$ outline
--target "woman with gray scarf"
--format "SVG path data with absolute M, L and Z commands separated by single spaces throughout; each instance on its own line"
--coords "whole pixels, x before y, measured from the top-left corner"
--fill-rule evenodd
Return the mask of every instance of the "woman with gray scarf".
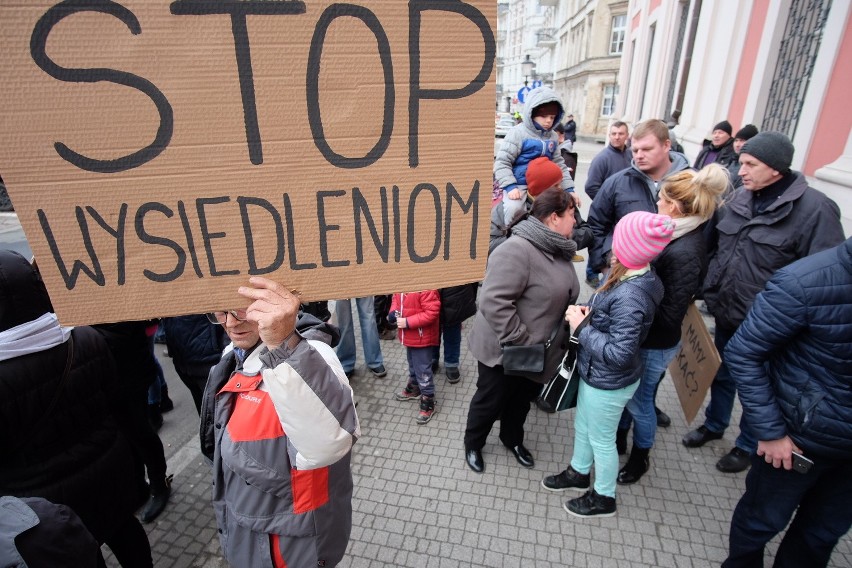
M 547 341 L 558 324 L 564 317 L 566 306 L 575 302 L 579 294 L 580 284 L 571 260 L 576 251 L 576 244 L 570 238 L 574 225 L 574 203 L 570 194 L 553 186 L 537 196 L 529 214 L 523 215 L 510 227 L 511 236 L 491 254 L 480 294 L 479 307 L 469 337 L 469 349 L 478 361 L 477 389 L 470 404 L 464 441 L 466 462 L 473 471 L 480 473 L 485 470 L 481 451 L 495 421 L 500 420 L 500 440 L 512 453 L 520 465 L 530 468 L 534 466 L 534 458 L 524 445 L 524 424 L 532 402 L 540 392 L 542 384 L 526 378 L 507 374 L 502 365 L 502 344 L 531 345 Z

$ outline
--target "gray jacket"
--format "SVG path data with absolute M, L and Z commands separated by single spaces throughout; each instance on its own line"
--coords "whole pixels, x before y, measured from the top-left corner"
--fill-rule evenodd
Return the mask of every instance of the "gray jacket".
M 606 291 L 593 296 L 590 303 L 592 313 L 588 324 L 581 331 L 579 337 L 578 365 L 583 380 L 592 387 L 604 390 L 614 390 L 624 388 L 640 379 L 643 369 L 639 349 L 647 336 L 664 293 L 663 284 L 652 270 L 640 276 L 626 280 Z
M 845 240 L 838 206 L 822 193 L 808 186 L 807 181 L 800 172 L 792 172 L 796 180 L 761 214 L 753 216 L 752 201 L 754 192 L 741 189 L 720 209 L 716 228 L 717 244 L 712 254 L 704 284 L 704 299 L 709 310 L 715 317 L 717 326 L 727 330 L 735 330 L 743 321 L 755 298 L 775 271 L 799 259 L 835 246 Z
M 526 170 L 529 162 L 538 157 L 548 157 L 563 170 L 562 189 L 573 190 L 573 178 L 558 148 L 558 135 L 553 129 L 543 130 L 532 120 L 532 109 L 551 102 L 557 103 L 561 109 L 553 125 L 559 122 L 564 114 L 562 103 L 558 95 L 552 88 L 540 87 L 530 91 L 526 104 L 527 110 L 523 116 L 523 122 L 512 128 L 502 142 L 495 159 L 493 171 L 498 184 L 504 191 L 508 191 L 519 185 L 526 187 Z
M 470 352 L 480 362 L 490 367 L 502 364 L 501 344 L 527 345 L 546 342 L 562 318 L 567 305 L 576 301 L 580 287 L 578 278 L 571 260 L 542 251 L 525 239 L 513 235 L 493 251 L 489 259 L 486 273 L 480 293 L 479 307 L 468 340 Z
M 301 341 L 294 346 L 284 344 L 271 351 L 261 344 L 248 354 L 239 370 L 234 350 L 227 350 L 221 362 L 211 370 L 202 407 L 202 452 L 213 446 L 213 503 L 223 552 L 230 565 L 245 568 L 271 568 L 273 556 L 290 566 L 336 566 L 346 551 L 351 527 L 353 481 L 350 466 L 351 445 L 361 435 L 350 386 L 329 342 L 331 335 L 300 327 Z

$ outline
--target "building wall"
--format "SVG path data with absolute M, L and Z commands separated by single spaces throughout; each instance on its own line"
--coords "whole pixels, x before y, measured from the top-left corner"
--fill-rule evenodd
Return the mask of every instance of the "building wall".
M 624 120 L 634 123 L 645 118 L 667 118 L 671 110 L 666 108 L 670 82 L 684 89 L 682 112 L 676 131 L 689 159 L 694 159 L 715 123 L 728 118 L 735 131 L 749 122 L 762 129 L 784 34 L 793 0 L 631 0 L 628 8 L 629 28 L 627 45 L 621 61 L 619 76 L 622 96 L 619 101 L 616 114 Z M 814 187 L 823 191 L 840 205 L 846 234 L 852 233 L 852 116 L 845 99 L 852 90 L 852 36 L 849 1 L 834 0 L 831 5 L 801 109 L 798 115 L 793 142 L 796 149 L 792 168 L 805 172 Z M 692 41 L 692 52 L 678 55 L 675 43 L 683 9 L 698 16 L 694 37 L 684 37 L 684 45 Z M 689 72 L 683 72 L 687 60 Z

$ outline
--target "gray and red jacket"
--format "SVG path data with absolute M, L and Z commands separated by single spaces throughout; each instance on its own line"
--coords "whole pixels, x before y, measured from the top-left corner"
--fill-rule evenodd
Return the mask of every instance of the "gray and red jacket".
M 229 346 L 220 362 L 211 371 L 202 405 L 201 440 L 204 454 L 213 449 L 213 501 L 223 553 L 230 564 L 242 568 L 320 566 L 336 566 L 344 556 L 351 528 L 353 482 L 350 465 L 350 449 L 361 433 L 347 377 L 325 335 L 316 331 L 325 324 L 316 320 L 319 325 L 308 331 L 299 330 L 303 339 L 292 347 L 285 344 L 271 351 L 261 344 L 248 354 L 240 367 L 234 350 Z

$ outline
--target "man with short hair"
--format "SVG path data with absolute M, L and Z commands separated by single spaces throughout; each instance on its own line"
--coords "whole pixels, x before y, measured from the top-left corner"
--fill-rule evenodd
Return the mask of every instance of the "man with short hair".
M 733 147 L 734 155 L 732 162 L 727 166 L 731 181 L 731 188 L 736 189 L 742 185 L 742 180 L 739 174 L 740 165 L 739 159 L 742 148 L 748 140 L 759 134 L 757 127 L 751 124 L 747 124 L 738 131 L 734 137 Z M 728 199 L 730 190 L 722 198 Z
M 711 163 L 717 163 L 726 168 L 734 159 L 733 139 L 732 134 L 733 130 L 731 125 L 726 119 L 714 126 L 710 140 L 705 140 L 704 146 L 695 161 L 694 168 L 698 170 Z
M 590 165 L 584 189 L 589 198 L 593 200 L 604 181 L 617 172 L 630 167 L 632 158 L 631 152 L 627 147 L 629 132 L 627 124 L 616 120 L 610 127 L 608 136 L 609 144 L 594 157 Z
M 248 308 L 209 313 L 210 321 L 223 325 L 232 342 L 211 372 L 204 393 L 201 417 L 201 452 L 213 462 L 213 496 L 222 550 L 230 566 L 336 566 L 344 556 L 351 529 L 353 483 L 350 462 L 352 445 L 361 435 L 351 388 L 332 348 L 339 338 L 338 329 L 307 314 L 299 314 L 299 299 L 283 286 L 266 278 L 252 277 L 237 292 L 251 303 Z
M 852 524 L 852 365 L 852 238 L 841 245 L 802 259 L 775 273 L 726 347 L 725 356 L 739 391 L 744 411 L 759 441 L 746 480 L 746 490 L 734 512 L 730 529 L 730 550 L 724 568 L 763 566 L 764 545 L 782 530 L 796 514 L 777 550 L 775 566 L 827 566 L 836 543 Z M 793 452 L 811 460 L 810 470 Z
M 670 175 L 689 168 L 686 158 L 681 154 L 670 151 L 671 144 L 666 124 L 657 118 L 638 123 L 633 133 L 631 149 L 633 158 L 632 166 L 610 176 L 602 185 L 591 206 L 588 221 L 594 235 L 594 243 L 590 251 L 589 265 L 599 273 L 608 266 L 614 226 L 626 214 L 635 211 L 657 212 L 659 183 Z M 590 282 L 587 278 L 587 283 L 596 287 L 600 283 Z
M 822 193 L 810 187 L 803 174 L 790 170 L 794 149 L 789 137 L 779 132 L 763 132 L 748 140 L 741 150 L 739 171 L 745 191 L 737 191 L 719 211 L 715 231 L 715 250 L 711 249 L 708 272 L 704 282 L 704 301 L 716 324 L 714 342 L 723 360 L 711 385 L 711 399 L 706 408 L 704 424 L 684 437 L 683 444 L 688 447 L 699 447 L 712 440 L 720 439 L 729 424 L 737 388 L 724 352 L 727 344 L 745 318 L 756 296 L 775 271 L 797 260 L 837 245 L 845 239 L 838 206 Z M 744 472 L 757 448 L 757 441 L 748 414 L 743 412 L 740 422 L 740 434 L 733 449 L 716 463 L 716 469 L 726 473 Z

